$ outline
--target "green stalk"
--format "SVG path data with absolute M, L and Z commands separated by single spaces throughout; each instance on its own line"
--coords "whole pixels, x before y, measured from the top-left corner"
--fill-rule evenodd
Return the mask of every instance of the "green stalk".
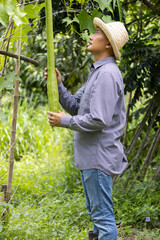
M 58 112 L 59 110 L 59 98 L 57 82 L 55 70 L 54 50 L 54 46 L 53 29 L 52 7 L 52 3 L 51 0 L 45 0 L 46 18 L 46 23 L 47 41 L 47 66 L 48 70 L 47 85 L 47 89 L 49 106 L 49 110 L 53 112 Z

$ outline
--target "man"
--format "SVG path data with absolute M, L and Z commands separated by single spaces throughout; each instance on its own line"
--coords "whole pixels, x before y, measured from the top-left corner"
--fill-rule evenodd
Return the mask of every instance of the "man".
M 117 240 L 117 231 L 113 209 L 112 198 L 112 176 L 116 174 L 121 174 L 127 163 L 123 146 L 120 141 L 125 124 L 125 109 L 124 96 L 123 81 L 121 73 L 116 64 L 115 59 L 120 60 L 120 55 L 119 51 L 128 40 L 128 34 L 123 24 L 119 22 L 114 22 L 106 24 L 98 18 L 94 18 L 94 25 L 97 31 L 90 38 L 88 47 L 88 51 L 92 53 L 94 57 L 94 62 L 91 67 L 91 71 L 84 85 L 78 90 L 74 96 L 70 94 L 64 86 L 61 80 L 61 73 L 56 69 L 60 101 L 63 107 L 71 116 L 67 115 L 63 112 L 56 113 L 48 112 L 49 116 L 49 124 L 53 126 L 69 128 L 75 131 L 74 143 L 75 145 L 75 166 L 81 170 L 82 183 L 84 190 L 87 209 L 90 216 L 93 222 L 93 231 L 89 231 L 89 239 L 110 240 Z M 44 75 L 47 77 L 47 73 Z

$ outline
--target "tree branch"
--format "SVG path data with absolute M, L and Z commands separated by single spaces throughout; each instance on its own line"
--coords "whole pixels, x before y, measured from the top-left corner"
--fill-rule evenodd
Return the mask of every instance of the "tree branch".
M 34 64 L 36 66 L 40 65 L 39 64 L 39 62 L 28 57 L 21 55 L 20 56 L 20 60 L 21 60 Z M 16 54 L 12 54 L 14 53 L 7 52 L 3 50 L 0 50 L 0 54 L 11 57 L 18 59 L 18 55 Z
M 142 1 L 147 7 L 153 9 L 151 10 L 155 10 L 155 5 L 151 4 L 148 0 L 142 0 Z

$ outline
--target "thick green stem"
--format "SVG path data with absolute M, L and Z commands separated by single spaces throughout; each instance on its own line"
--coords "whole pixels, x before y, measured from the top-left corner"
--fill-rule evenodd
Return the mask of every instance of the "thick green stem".
M 46 16 L 46 22 L 47 40 L 47 66 L 48 70 L 47 85 L 48 98 L 49 106 L 49 110 L 53 112 L 58 112 L 59 110 L 59 97 L 57 83 L 56 75 L 55 70 L 54 51 L 54 47 L 53 28 L 52 7 L 52 3 L 51 0 L 45 0 Z

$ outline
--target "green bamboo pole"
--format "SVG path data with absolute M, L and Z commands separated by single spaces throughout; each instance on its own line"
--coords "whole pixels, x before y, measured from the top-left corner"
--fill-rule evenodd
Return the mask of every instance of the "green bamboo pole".
M 54 50 L 54 46 L 53 29 L 52 7 L 52 3 L 51 0 L 45 0 L 46 19 L 46 23 L 47 41 L 47 66 L 48 70 L 47 85 L 47 89 L 49 106 L 49 110 L 53 112 L 58 112 L 59 110 L 59 98 L 57 82 L 55 70 Z

